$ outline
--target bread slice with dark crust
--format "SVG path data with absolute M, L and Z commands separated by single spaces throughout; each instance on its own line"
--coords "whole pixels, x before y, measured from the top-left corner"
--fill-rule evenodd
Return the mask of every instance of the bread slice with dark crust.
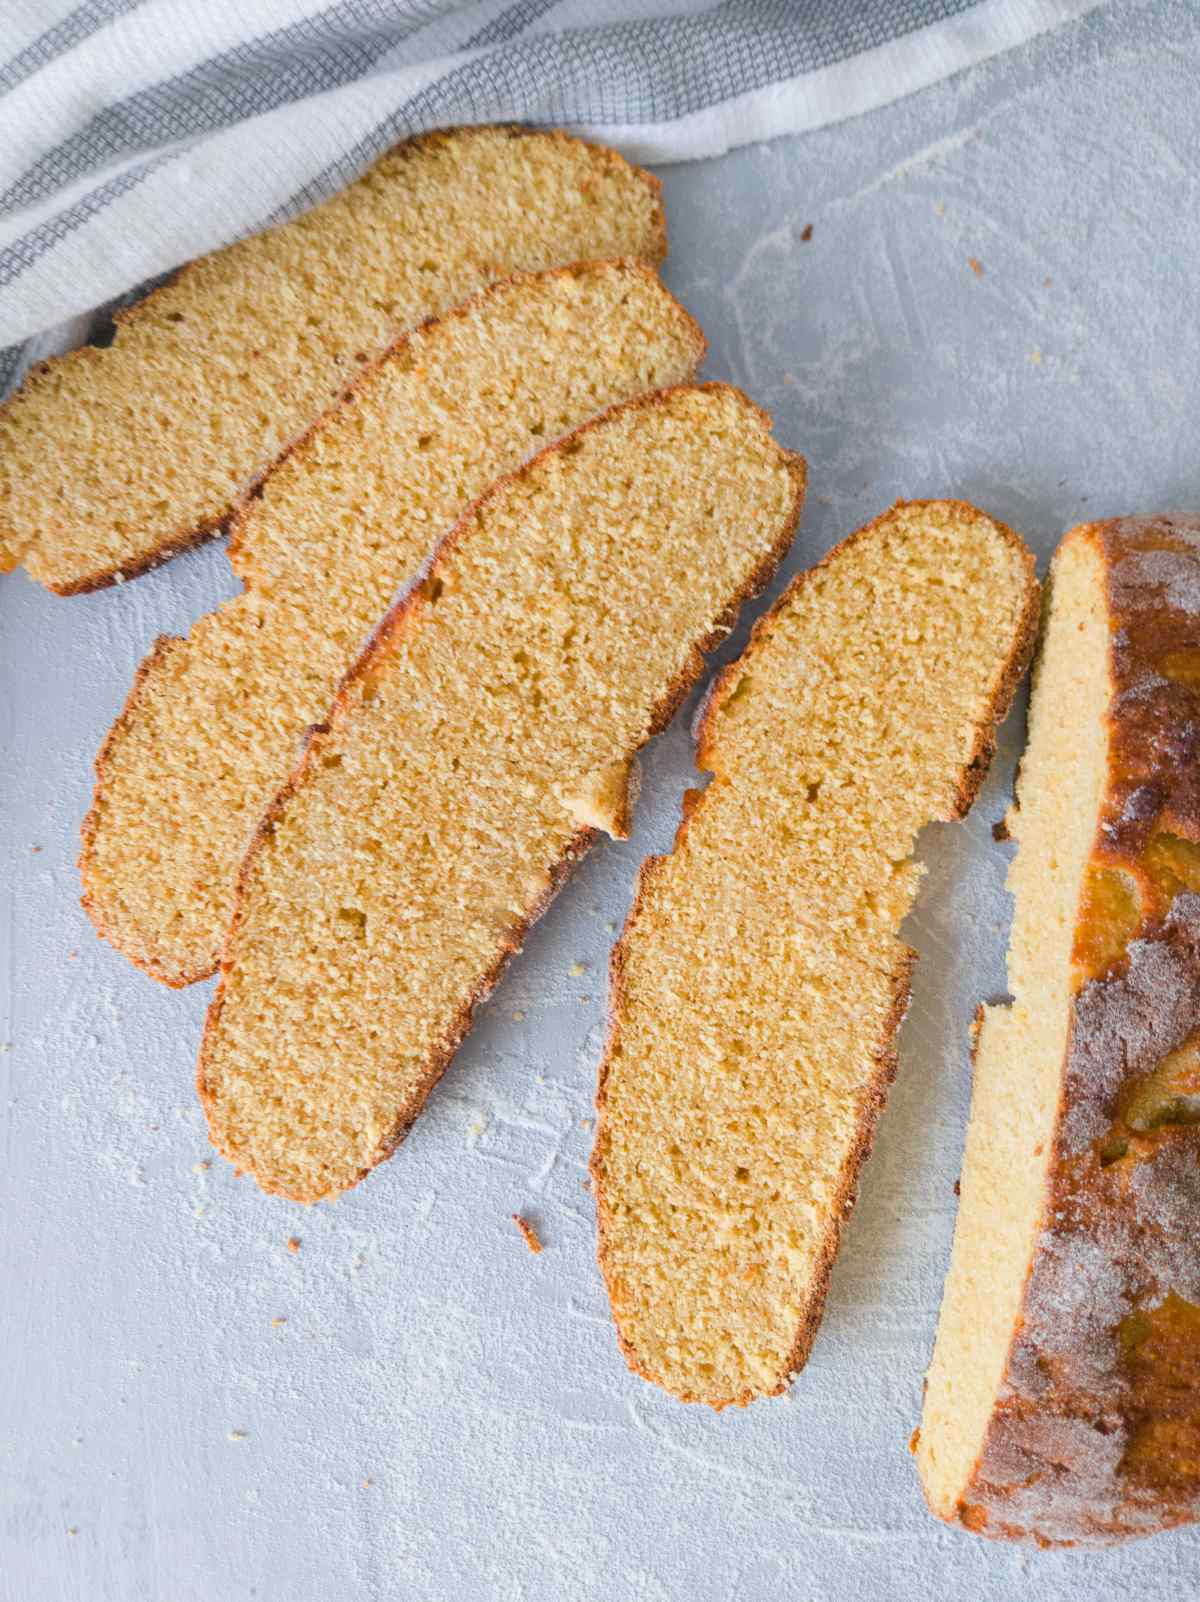
M 352 1186 L 399 1144 L 468 1028 L 473 1012 L 599 827 L 621 832 L 636 751 L 667 722 L 745 598 L 764 584 L 790 542 L 803 500 L 804 463 L 774 443 L 765 413 L 723 384 L 671 389 L 612 408 L 493 487 L 439 548 L 425 580 L 394 608 L 348 676 L 325 723 L 310 736 L 300 767 L 271 808 L 243 864 L 232 922 L 199 1060 L 198 1083 L 214 1144 L 266 1189 L 309 1202 Z
M 979 1535 L 1046 1546 L 1105 1545 L 1196 1521 L 1200 1507 L 1200 918 L 1200 517 L 1128 517 L 1078 526 L 1065 537 L 1052 565 L 1025 752 L 1009 827 L 1019 846 L 1008 877 L 1015 909 L 1008 961 L 1012 1002 L 980 1009 L 959 1214 L 920 1428 L 912 1443 L 926 1496 L 937 1516 Z
M 116 316 L 117 334 L 109 348 L 87 346 L 37 367 L 0 414 L 0 572 L 23 562 L 31 576 L 59 594 L 79 593 L 132 577 L 217 531 L 280 454 L 341 393 L 358 369 L 400 333 L 445 310 L 500 277 L 580 260 L 630 256 L 658 265 L 667 251 L 659 182 L 615 153 L 556 132 L 486 126 L 429 133 L 397 146 L 347 189 L 303 216 L 186 265 L 169 282 Z
M 395 595 L 476 497 L 538 447 L 617 400 L 692 378 L 704 351 L 703 335 L 650 269 L 633 261 L 558 268 L 506 280 L 405 337 L 357 380 L 350 394 L 292 449 L 238 515 L 231 555 L 248 589 L 196 623 L 186 639 L 160 639 L 140 669 L 128 699 L 99 753 L 94 801 L 83 826 L 80 862 L 85 906 L 100 933 L 153 977 L 179 987 L 214 973 L 232 907 L 237 868 L 262 813 L 291 770 L 306 728 L 323 717 L 343 677 Z
M 891 1079 L 914 955 L 897 937 L 922 874 L 911 853 L 925 823 L 964 816 L 988 768 L 995 736 L 1032 650 L 1038 593 L 1032 558 L 1015 533 L 961 502 L 900 503 L 801 574 L 755 630 L 745 653 L 720 676 L 700 724 L 697 765 L 714 776 L 704 792 L 690 792 L 672 853 L 644 864 L 631 912 L 612 959 L 610 1034 L 600 1072 L 592 1172 L 599 1220 L 599 1253 L 623 1353 L 634 1370 L 682 1399 L 722 1407 L 781 1392 L 807 1358 L 821 1315 L 832 1265 Z

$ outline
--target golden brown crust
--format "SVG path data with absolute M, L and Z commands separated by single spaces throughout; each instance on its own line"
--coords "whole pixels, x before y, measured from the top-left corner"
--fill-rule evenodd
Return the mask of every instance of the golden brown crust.
M 1109 763 L 1089 872 L 1117 872 L 1137 886 L 1139 915 L 1098 964 L 1085 960 L 1104 947 L 1085 937 L 1093 911 L 1085 888 L 1073 959 L 1083 981 L 1075 994 L 1043 1216 L 997 1403 L 983 1445 L 952 1518 L 976 1534 L 1053 1546 L 1105 1544 L 1162 1530 L 1200 1518 L 1200 1255 L 1194 1227 L 1200 1200 L 1200 1128 L 1190 1096 L 1165 1093 L 1157 1114 L 1144 1097 L 1171 1061 L 1182 1062 L 1181 1083 L 1193 1092 L 1200 1035 L 1200 632 L 1200 518 L 1130 518 L 1078 527 L 1066 538 L 1095 542 L 1103 558 L 1110 631 Z
M 511 138 L 541 139 L 557 143 L 581 145 L 602 157 L 607 165 L 632 172 L 653 196 L 655 205 L 655 239 L 645 260 L 657 268 L 667 256 L 668 245 L 665 213 L 661 198 L 661 180 L 630 162 L 613 149 L 556 129 L 541 129 L 518 124 L 485 124 L 432 130 L 401 142 L 378 160 L 415 157 L 422 149 L 499 133 Z M 226 531 L 244 503 L 256 493 L 269 473 L 313 432 L 311 428 L 282 450 L 231 502 L 223 512 L 199 524 L 163 536 L 155 548 L 117 567 L 103 568 L 67 583 L 46 583 L 45 587 L 63 597 L 91 592 L 139 577 L 186 551 Z M 31 368 L 20 388 L 0 406 L 0 415 L 20 407 L 47 374 L 62 363 L 102 359 L 103 351 L 95 346 L 85 346 L 40 362 Z M 164 291 L 185 282 L 198 263 L 189 262 L 176 269 L 168 278 L 138 300 L 114 313 L 113 321 L 120 326 L 137 320 Z M 4 545 L 4 572 L 20 565 L 29 547 L 19 553 Z M 356 387 L 358 373 L 316 421 L 341 404 L 342 399 Z M 377 364 L 372 358 L 363 371 Z
M 741 393 L 727 384 L 709 383 L 698 386 L 674 386 L 613 405 L 498 480 L 468 508 L 435 549 L 422 584 L 414 585 L 385 615 L 338 690 L 327 722 L 311 729 L 294 772 L 266 812 L 249 845 L 239 873 L 233 913 L 220 964 L 218 986 L 206 1020 L 197 1067 L 197 1087 L 213 1144 L 235 1163 L 238 1157 L 223 1145 L 214 1119 L 215 1101 L 207 1080 L 208 1055 L 219 1023 L 228 974 L 234 965 L 238 935 L 246 915 L 251 875 L 265 843 L 334 728 L 350 709 L 353 689 L 379 666 L 387 653 L 428 607 L 428 591 L 473 520 L 489 502 L 538 469 L 543 460 L 606 423 L 613 415 L 660 407 L 676 394 L 695 388 L 708 392 Z M 519 952 L 529 929 L 545 912 L 577 863 L 597 837 L 597 830 L 585 826 L 576 833 L 557 864 L 551 868 L 548 886 L 498 940 L 494 963 L 472 995 L 467 996 L 438 1049 L 428 1055 L 421 1080 L 397 1113 L 394 1128 L 351 1183 L 357 1184 L 399 1147 L 468 1032 L 477 1007 L 490 995 L 511 957 Z M 791 543 L 803 501 L 806 475 L 802 457 L 782 452 L 797 489 L 790 517 L 783 520 L 774 545 L 733 597 L 708 635 L 692 644 L 684 669 L 654 707 L 645 738 L 646 742 L 664 730 L 704 669 L 703 653 L 716 647 L 732 628 L 741 604 L 764 588 Z M 262 1188 L 304 1203 L 320 1200 L 323 1193 L 301 1194 L 268 1184 L 255 1175 Z M 769 430 L 771 419 L 761 408 L 753 407 Z
M 774 1389 L 762 1392 L 747 1391 L 719 1404 L 687 1391 L 665 1387 L 682 1402 L 705 1402 L 718 1412 L 728 1405 L 744 1406 L 760 1395 L 780 1395 L 807 1360 L 821 1320 L 843 1227 L 855 1205 L 862 1168 L 872 1148 L 877 1124 L 898 1066 L 897 1036 L 911 997 L 911 977 L 918 953 L 904 946 L 892 975 L 893 1002 L 883 1031 L 871 1054 L 877 1066 L 865 1092 L 860 1122 L 847 1158 L 816 1267 L 807 1286 L 795 1337 Z M 977 726 L 973 752 L 964 766 L 949 821 L 966 815 L 983 781 L 995 748 L 995 733 L 1028 666 L 1036 639 L 1039 599 L 1034 558 L 1020 537 L 1006 525 L 987 519 L 1019 556 L 1029 578 L 1028 597 L 1010 653 L 1000 672 L 983 721 Z M 596 1136 L 589 1168 L 598 1219 L 597 1261 L 611 1293 L 608 1239 L 611 1218 L 603 1183 L 603 1149 L 606 1138 L 607 1084 L 620 1038 L 627 946 L 643 907 L 650 882 L 669 860 L 666 856 L 648 858 L 640 870 L 630 911 L 610 960 L 609 1029 L 598 1075 Z M 766 614 L 756 622 L 745 650 L 716 677 L 696 725 L 696 766 L 704 772 L 714 755 L 716 715 L 756 649 L 765 642 L 800 589 L 824 566 L 866 538 L 898 510 L 936 505 L 973 518 L 982 515 L 966 502 L 900 502 L 834 546 L 818 563 L 795 576 Z M 672 853 L 682 845 L 696 810 L 703 804 L 703 790 L 688 790 Z M 632 1371 L 662 1386 L 662 1376 L 648 1372 L 616 1323 L 618 1345 Z

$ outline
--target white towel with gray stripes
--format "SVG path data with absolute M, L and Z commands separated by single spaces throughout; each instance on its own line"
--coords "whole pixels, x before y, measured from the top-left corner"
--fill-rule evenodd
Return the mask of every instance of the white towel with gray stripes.
M 206 0 L 9 0 L 0 6 L 0 393 L 14 384 L 31 361 L 87 337 L 87 317 L 191 258 L 308 207 L 351 180 L 387 147 L 412 133 L 456 123 L 517 121 L 564 126 L 617 147 L 640 163 L 661 163 L 714 156 L 736 145 L 814 128 L 888 103 L 1092 8 L 1093 0 L 642 0 Z

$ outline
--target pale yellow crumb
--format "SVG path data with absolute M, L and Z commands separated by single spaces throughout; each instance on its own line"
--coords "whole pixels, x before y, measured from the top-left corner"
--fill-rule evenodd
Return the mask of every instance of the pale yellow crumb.
M 419 628 L 389 624 L 346 682 L 328 729 L 315 737 L 286 803 L 287 827 L 262 837 L 248 862 L 222 1006 L 210 1016 L 200 1069 L 213 1141 L 267 1190 L 312 1201 L 355 1184 L 412 1122 L 470 1017 L 464 1000 L 482 993 L 585 839 L 576 821 L 553 800 L 564 774 L 571 794 L 619 755 L 626 764 L 655 727 L 658 711 L 702 666 L 685 642 L 708 639 L 739 593 L 764 575 L 792 529 L 804 471 L 772 441 L 765 418 L 734 390 L 678 388 L 613 410 L 506 481 L 477 507 L 411 606 Z M 544 805 L 513 804 L 482 846 L 474 797 L 484 775 L 536 783 Z M 356 444 L 325 435 L 322 471 L 357 479 Z M 286 483 L 296 515 L 325 494 L 325 480 L 300 468 Z M 504 715 L 478 715 L 491 685 Z M 451 749 L 464 772 L 452 780 Z M 565 560 L 563 584 L 549 581 Z
M 889 1078 L 887 1053 L 907 1000 L 907 955 L 896 936 L 921 882 L 913 845 L 928 822 L 955 816 L 996 717 L 997 689 L 1029 643 L 1036 593 L 1030 554 L 1005 530 L 961 502 L 902 503 L 838 548 L 791 589 L 723 680 L 705 718 L 699 761 L 713 780 L 691 804 L 685 834 L 642 880 L 624 943 L 593 1158 L 601 1226 L 600 1257 L 624 1350 L 637 1370 L 675 1394 L 721 1407 L 772 1394 L 786 1383 L 816 1315 L 851 1181 Z
M 548 439 L 577 425 L 612 401 L 687 378 L 701 356 L 699 334 L 656 277 L 632 264 L 612 261 L 494 287 L 469 312 L 436 320 L 364 376 L 353 407 L 332 412 L 313 442 L 282 463 L 238 521 L 230 553 L 247 590 L 197 622 L 186 639 L 167 640 L 147 659 L 129 707 L 113 733 L 85 834 L 82 870 L 90 906 L 112 943 L 168 982 L 186 982 L 214 971 L 232 906 L 246 818 L 260 814 L 288 775 L 305 728 L 319 720 L 393 593 L 427 558 L 432 531 L 449 529 L 474 499 Z M 351 918 L 341 929 L 345 938 L 374 933 Z M 345 458 L 335 473 L 332 452 Z

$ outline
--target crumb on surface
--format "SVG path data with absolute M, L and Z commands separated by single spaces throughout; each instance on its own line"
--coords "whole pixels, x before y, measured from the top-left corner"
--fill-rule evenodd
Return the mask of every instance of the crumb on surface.
M 512 1012 L 512 1020 L 518 1023 L 525 1020 L 525 1011 L 517 1009 Z
M 586 972 L 586 965 L 580 961 L 575 961 L 570 967 L 569 972 L 572 977 L 578 977 L 582 975 Z
M 976 277 L 982 277 L 985 270 L 981 261 L 975 257 L 968 257 L 968 265 Z
M 295 1236 L 290 1236 L 286 1243 L 286 1248 L 290 1253 L 295 1254 L 299 1252 L 301 1248 L 301 1241 L 299 1237 Z
M 211 1168 L 211 1160 L 207 1159 L 201 1159 L 192 1164 L 192 1171 L 197 1174 L 205 1172 Z
M 804 226 L 799 235 L 801 242 L 805 243 L 810 242 L 813 236 L 813 224 L 810 222 Z
M 239 1429 L 230 1429 L 228 1432 L 228 1439 L 231 1441 L 240 1441 L 247 1438 L 247 1431 Z
M 1041 366 L 1043 362 L 1043 353 L 1039 347 L 1035 347 L 1027 356 L 1027 361 L 1034 366 Z
M 512 1218 L 531 1253 L 540 1254 L 543 1249 L 543 1245 L 537 1232 L 532 1224 L 519 1213 L 513 1213 Z
M 287 1316 L 274 1316 L 271 1320 L 271 1326 L 277 1328 L 286 1325 L 287 1321 Z

